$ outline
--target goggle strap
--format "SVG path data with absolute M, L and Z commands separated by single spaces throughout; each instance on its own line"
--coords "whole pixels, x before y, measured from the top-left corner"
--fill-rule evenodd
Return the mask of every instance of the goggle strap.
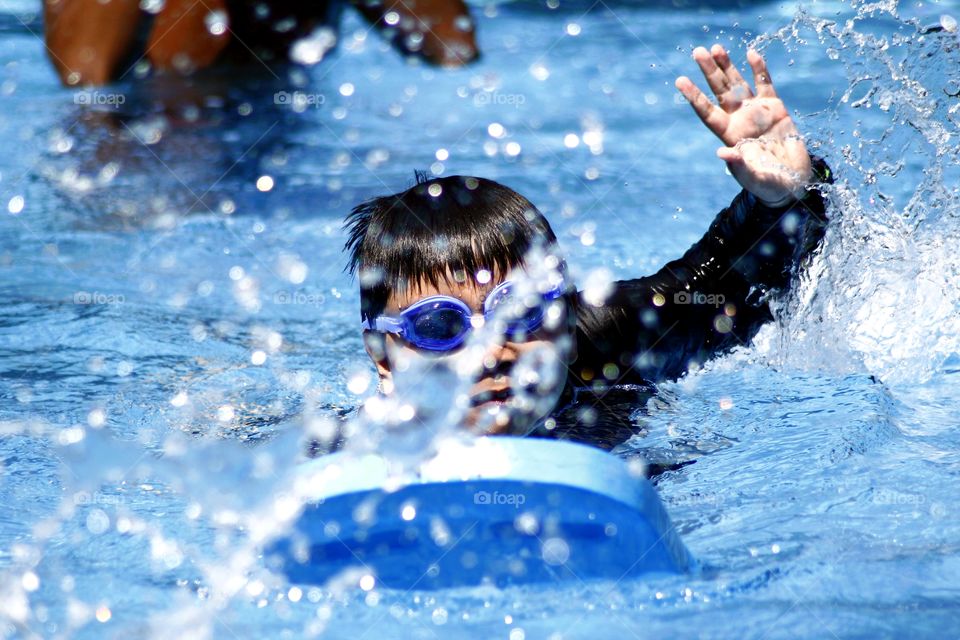
M 362 322 L 362 328 L 383 333 L 403 334 L 404 321 L 386 316 L 379 316 L 371 322 L 369 319 Z

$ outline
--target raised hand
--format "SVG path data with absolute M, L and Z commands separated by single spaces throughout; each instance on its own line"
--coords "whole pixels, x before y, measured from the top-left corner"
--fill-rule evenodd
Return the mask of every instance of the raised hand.
M 786 205 L 803 196 L 812 175 L 811 161 L 806 146 L 782 101 L 777 96 L 763 57 L 754 50 L 748 50 L 747 59 L 752 69 L 756 88 L 756 95 L 730 60 L 728 53 L 721 45 L 715 44 L 710 51 L 698 46 L 692 53 L 719 105 L 715 105 L 688 77 L 680 76 L 674 84 L 689 102 L 705 125 L 727 145 L 716 150 L 718 157 L 726 161 L 731 172 L 740 184 L 766 205 L 773 207 Z

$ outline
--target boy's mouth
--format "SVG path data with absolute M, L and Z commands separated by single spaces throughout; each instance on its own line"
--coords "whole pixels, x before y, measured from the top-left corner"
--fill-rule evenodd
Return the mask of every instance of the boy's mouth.
M 513 393 L 510 387 L 505 387 L 501 389 L 495 389 L 483 391 L 476 394 L 471 397 L 471 406 L 476 407 L 487 404 L 493 404 L 504 405 L 513 397 Z

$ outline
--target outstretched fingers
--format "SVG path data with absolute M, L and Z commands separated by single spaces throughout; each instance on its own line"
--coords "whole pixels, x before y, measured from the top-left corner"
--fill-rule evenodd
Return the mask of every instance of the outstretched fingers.
M 750 49 L 747 53 L 747 60 L 753 72 L 758 97 L 777 97 L 772 83 L 772 79 L 768 70 L 764 59 L 756 50 Z
M 714 61 L 718 68 L 725 74 L 728 87 L 732 89 L 742 88 L 745 94 L 738 97 L 741 99 L 752 97 L 752 92 L 748 84 L 744 79 L 737 68 L 731 61 L 728 53 L 720 44 L 714 44 L 711 50 L 711 54 Z
M 707 96 L 686 76 L 676 78 L 675 86 L 684 96 L 698 116 L 715 135 L 721 137 L 727 127 L 729 116 L 720 108 L 711 102 Z
M 730 87 L 730 81 L 725 72 L 718 65 L 712 54 L 705 48 L 701 46 L 695 48 L 692 55 L 702 72 L 710 88 L 715 95 L 719 97 L 728 91 Z

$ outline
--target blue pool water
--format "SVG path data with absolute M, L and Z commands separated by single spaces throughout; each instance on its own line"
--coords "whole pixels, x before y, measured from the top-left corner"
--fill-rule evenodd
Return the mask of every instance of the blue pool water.
M 346 15 L 339 48 L 324 62 L 292 77 L 211 75 L 208 88 L 233 83 L 222 102 L 192 109 L 182 94 L 153 80 L 102 89 L 125 103 L 91 112 L 57 83 L 43 53 L 37 3 L 20 1 L 0 5 L 0 492 L 0 634 L 13 637 L 412 637 L 416 638 L 795 637 L 958 637 L 960 629 L 960 284 L 958 180 L 960 60 L 956 3 L 934 2 L 687 3 L 561 2 L 556 9 L 534 2 L 475 5 L 483 60 L 464 71 L 440 71 L 404 63 L 355 17 Z M 776 323 L 765 327 L 753 343 L 671 384 L 647 408 L 645 435 L 618 448 L 617 455 L 697 462 L 662 476 L 657 489 L 702 571 L 681 577 L 423 593 L 360 589 L 354 580 L 301 589 L 267 573 L 257 556 L 260 542 L 280 533 L 297 507 L 284 473 L 300 457 L 303 432 L 319 433 L 370 396 L 372 371 L 361 350 L 356 286 L 343 272 L 341 218 L 358 200 L 410 186 L 415 168 L 496 178 L 528 196 L 549 216 L 579 282 L 647 275 L 686 249 L 739 190 L 714 153 L 718 144 L 674 93 L 676 75 L 698 79 L 690 50 L 715 41 L 729 47 L 740 65 L 751 42 L 764 51 L 778 90 L 815 152 L 827 158 L 838 176 L 826 244 Z M 274 102 L 275 93 L 299 91 L 312 98 L 302 112 Z M 163 94 L 171 105 L 166 113 L 150 107 Z M 274 179 L 269 192 L 256 187 L 262 175 Z

